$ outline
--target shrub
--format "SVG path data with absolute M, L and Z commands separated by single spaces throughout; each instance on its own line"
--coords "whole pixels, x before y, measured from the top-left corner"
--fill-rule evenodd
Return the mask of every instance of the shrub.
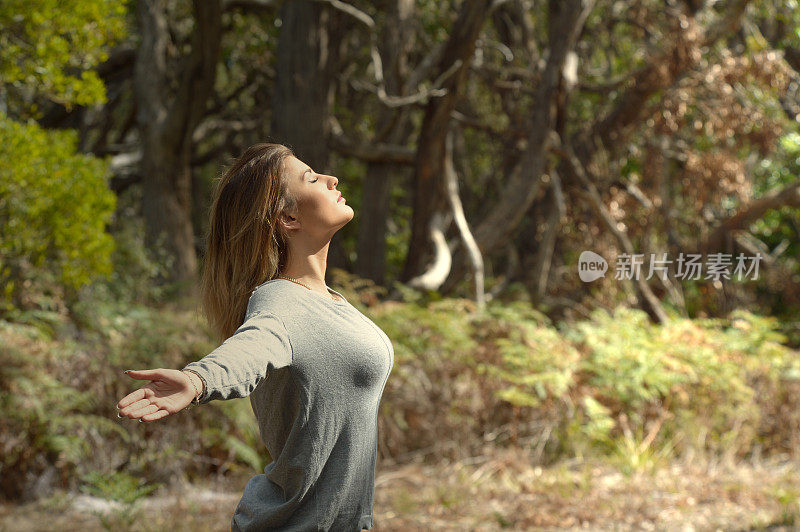
M 54 308 L 97 275 L 109 274 L 111 270 L 110 256 L 115 243 L 104 227 L 114 212 L 116 198 L 107 185 L 107 164 L 102 160 L 76 152 L 77 136 L 73 131 L 46 131 L 32 123 L 27 125 L 15 122 L 0 114 L 0 203 L 0 291 L 0 313 L 16 308 Z
M 25 499 L 46 495 L 50 488 L 75 489 L 87 474 L 106 476 L 119 472 L 153 483 L 167 483 L 189 474 L 229 471 L 257 465 L 256 455 L 265 454 L 257 439 L 257 429 L 247 399 L 212 404 L 182 412 L 150 425 L 116 417 L 116 403 L 123 396 L 144 384 L 122 374 L 127 368 L 179 367 L 213 350 L 210 332 L 202 327 L 195 312 L 151 308 L 101 299 L 81 302 L 74 307 L 74 316 L 81 325 L 78 342 L 67 338 L 75 333 L 67 316 L 52 311 L 46 326 L 37 326 L 42 310 L 32 317 L 30 312 L 19 312 L 19 322 L 0 321 L 0 402 L 0 498 Z
M 738 454 L 749 452 L 758 443 L 769 404 L 761 400 L 770 392 L 778 394 L 797 377 L 797 353 L 780 343 L 786 339 L 775 331 L 777 322 L 745 311 L 735 311 L 728 320 L 718 319 L 701 320 L 673 319 L 662 325 L 651 323 L 644 312 L 622 307 L 612 314 L 600 309 L 595 311 L 591 319 L 566 328 L 564 337 L 582 350 L 580 382 L 572 391 L 573 397 L 590 396 L 608 409 L 609 417 L 616 420 L 613 435 L 630 440 L 636 434 L 649 445 L 666 445 L 678 451 L 692 449 Z M 613 448 L 619 443 L 600 437 L 597 441 Z

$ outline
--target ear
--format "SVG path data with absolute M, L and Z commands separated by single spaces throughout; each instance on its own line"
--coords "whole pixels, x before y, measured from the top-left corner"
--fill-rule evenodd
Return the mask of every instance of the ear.
M 278 220 L 280 224 L 286 231 L 290 231 L 300 229 L 301 225 L 298 219 L 294 216 L 284 211 L 278 216 Z

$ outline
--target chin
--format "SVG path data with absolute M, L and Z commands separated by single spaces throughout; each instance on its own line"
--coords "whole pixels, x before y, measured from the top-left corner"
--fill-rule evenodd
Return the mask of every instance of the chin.
M 354 218 L 354 212 L 351 208 L 350 211 L 350 215 L 343 218 L 336 228 L 335 231 L 337 231 L 347 224 L 348 223 Z

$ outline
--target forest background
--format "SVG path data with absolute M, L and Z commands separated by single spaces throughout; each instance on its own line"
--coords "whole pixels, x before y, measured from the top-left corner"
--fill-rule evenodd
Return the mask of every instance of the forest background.
M 34 526 L 57 507 L 66 523 L 76 523 L 73 494 L 118 502 L 83 525 L 109 527 L 178 526 L 186 508 L 143 520 L 140 504 L 177 486 L 229 483 L 234 493 L 269 462 L 246 399 L 205 406 L 147 425 L 116 419 L 114 404 L 137 384 L 121 374 L 126 368 L 177 367 L 200 358 L 220 344 L 201 317 L 197 295 L 211 191 L 223 168 L 248 145 L 267 140 L 285 143 L 317 171 L 333 174 L 357 216 L 332 239 L 327 281 L 380 325 L 392 339 L 397 357 L 381 403 L 376 529 L 617 525 L 670 527 L 680 515 L 693 526 L 709 520 L 694 510 L 730 502 L 725 523 L 752 527 L 800 524 L 800 152 L 800 15 L 796 1 L 512 0 L 417 1 L 263 0 L 9 0 L 0 4 L 0 394 L 0 527 Z M 649 478 L 675 469 L 716 486 L 701 505 L 686 486 L 654 495 L 643 505 L 615 504 L 610 484 L 631 498 Z M 586 250 L 601 256 L 609 269 L 597 280 L 582 280 L 579 264 Z M 191 526 L 225 527 L 235 501 L 214 507 Z M 704 259 L 702 274 L 691 279 L 678 259 L 694 253 Z M 643 260 L 640 272 L 627 266 L 633 256 Z M 715 477 L 724 463 L 735 476 Z M 651 258 L 667 267 L 651 272 Z M 426 484 L 421 467 L 438 481 Z

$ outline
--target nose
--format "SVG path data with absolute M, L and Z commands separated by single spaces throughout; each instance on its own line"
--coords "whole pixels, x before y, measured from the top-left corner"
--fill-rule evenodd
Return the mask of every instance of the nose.
M 332 189 L 333 188 L 335 188 L 338 184 L 338 179 L 334 176 L 330 176 L 330 178 L 329 183 L 333 183 Z

